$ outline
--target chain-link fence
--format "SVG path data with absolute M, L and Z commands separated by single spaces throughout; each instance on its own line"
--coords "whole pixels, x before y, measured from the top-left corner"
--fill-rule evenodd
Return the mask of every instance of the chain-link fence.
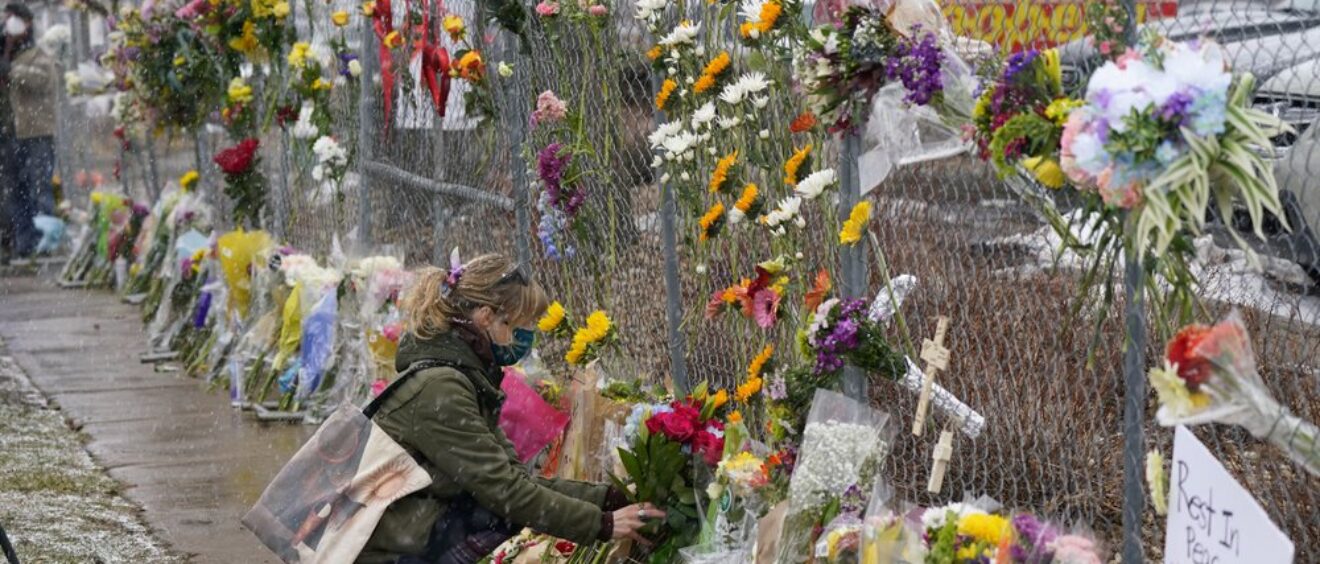
M 608 16 L 590 20 L 529 18 L 524 39 L 485 21 L 486 4 L 467 1 L 427 4 L 439 38 L 440 14 L 461 14 L 483 46 L 494 93 L 494 111 L 487 121 L 463 108 L 467 85 L 455 80 L 446 117 L 435 115 L 416 83 L 391 92 L 393 113 L 385 118 L 375 37 L 364 24 L 347 34 L 365 69 L 361 88 L 335 90 L 334 130 L 357 159 L 341 196 L 311 178 L 311 154 L 280 129 L 264 138 L 263 160 L 272 182 L 265 226 L 299 249 L 328 254 L 335 238 L 357 253 L 397 254 L 411 266 L 445 262 L 455 246 L 465 258 L 489 251 L 519 256 L 579 322 L 593 309 L 606 309 L 617 323 L 623 345 L 607 370 L 689 385 L 704 381 L 730 388 L 743 379 L 749 361 L 769 343 L 782 364 L 794 363 L 801 298 L 785 298 L 781 322 L 767 331 L 734 314 L 709 320 L 705 310 L 713 292 L 754 275 L 754 264 L 784 256 L 795 288 L 807 288 L 821 268 L 854 295 L 875 295 L 887 275 L 913 274 L 918 283 L 890 337 L 912 353 L 946 316 L 952 360 L 938 382 L 986 417 L 986 431 L 975 439 L 958 436 L 942 495 L 925 493 L 934 439 L 901 433 L 885 473 L 903 499 L 929 505 L 987 494 L 1010 508 L 1029 509 L 1091 528 L 1116 551 L 1123 519 L 1124 398 L 1135 391 L 1124 382 L 1121 267 L 1101 275 L 1096 292 L 1114 291 L 1110 302 L 1077 295 L 1082 273 L 1046 224 L 992 168 L 967 154 L 899 163 L 876 187 L 845 177 L 840 202 L 804 209 L 805 227 L 784 238 L 770 238 L 753 222 L 726 226 L 724 236 L 699 242 L 698 219 L 715 199 L 703 179 L 658 177 L 648 136 L 667 119 L 654 100 L 664 73 L 644 54 L 656 42 L 627 2 L 608 6 Z M 1296 126 L 1302 133 L 1277 140 L 1285 152 L 1276 164 L 1294 231 L 1276 230 L 1259 246 L 1267 268 L 1257 273 L 1227 240 L 1220 222 L 1217 246 L 1206 246 L 1196 264 L 1205 322 L 1242 307 L 1266 382 L 1295 414 L 1320 421 L 1320 305 L 1314 280 L 1320 266 L 1310 231 L 1320 226 L 1320 194 L 1310 180 L 1318 150 L 1310 123 L 1320 107 L 1320 4 L 1216 1 L 1141 4 L 1136 15 L 1172 39 L 1215 38 L 1238 70 L 1259 75 L 1258 103 Z M 707 55 L 729 50 L 733 69 L 770 68 L 770 102 L 756 117 L 760 167 L 743 180 L 758 183 L 768 207 L 791 193 L 778 167 L 797 149 L 812 145 L 817 168 L 835 167 L 843 178 L 861 149 L 823 131 L 790 134 L 788 125 L 804 107 L 783 54 L 745 47 L 712 16 L 727 5 L 685 4 L 686 14 L 703 25 L 702 43 Z M 108 141 L 111 120 L 80 104 L 63 104 L 59 169 L 65 178 L 116 167 L 129 195 L 152 196 L 163 182 L 194 166 L 205 169 L 212 153 L 227 142 L 218 134 L 131 139 L 125 154 Z M 1298 546 L 1298 562 L 1318 559 L 1320 482 L 1238 428 L 1205 425 L 1196 431 Z M 956 32 L 1002 50 L 1061 45 L 1067 86 L 1078 91 L 1100 59 L 1099 46 L 1087 42 L 1080 3 L 950 3 L 942 7 Z M 539 201 L 546 189 L 537 171 L 540 152 L 555 142 L 574 145 L 573 158 L 585 200 L 571 230 L 558 230 Z M 838 225 L 863 187 L 876 210 L 870 229 L 876 244 L 839 252 Z M 866 388 L 872 402 L 909 429 L 917 398 L 895 383 L 877 379 Z M 88 61 L 97 54 L 86 30 L 104 20 L 56 11 L 71 21 L 76 37 L 65 64 Z M 564 129 L 533 123 L 538 94 L 553 91 L 574 117 Z M 1144 414 L 1146 447 L 1171 452 L 1172 431 L 1155 425 L 1152 399 Z M 1163 521 L 1147 510 L 1142 528 L 1147 558 L 1162 553 Z M 295 18 L 324 22 L 331 10 L 357 7 L 334 2 L 305 4 Z M 1167 328 L 1152 326 L 1146 359 L 1158 358 Z M 565 345 L 551 342 L 541 350 L 546 359 L 560 359 Z M 212 172 L 205 183 L 221 207 L 217 179 Z M 696 157 L 708 171 L 724 153 Z M 316 41 L 314 27 L 300 24 L 300 37 Z M 1059 208 L 1077 207 L 1060 194 Z

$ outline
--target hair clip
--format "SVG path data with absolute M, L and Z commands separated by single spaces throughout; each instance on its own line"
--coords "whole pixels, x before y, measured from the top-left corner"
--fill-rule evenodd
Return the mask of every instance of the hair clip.
M 448 298 L 456 287 L 464 273 L 465 268 L 460 258 L 458 249 L 456 246 L 452 251 L 450 257 L 450 266 L 448 274 L 442 286 L 442 296 Z

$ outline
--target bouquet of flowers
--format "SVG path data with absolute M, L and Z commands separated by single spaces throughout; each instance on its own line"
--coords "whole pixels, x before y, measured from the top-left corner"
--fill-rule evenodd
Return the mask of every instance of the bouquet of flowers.
M 891 378 L 898 378 L 906 372 L 904 357 L 889 345 L 884 334 L 883 322 L 875 320 L 868 316 L 869 303 L 861 299 L 836 299 L 822 302 L 811 316 L 808 328 L 800 336 L 800 343 L 805 354 L 814 359 L 814 370 L 817 375 L 837 374 L 847 362 L 866 370 Z
M 259 141 L 254 138 L 249 138 L 232 147 L 223 150 L 215 156 L 214 160 L 224 173 L 226 182 L 223 193 L 233 201 L 234 220 L 238 225 L 254 226 L 259 223 L 264 203 L 266 184 L 266 178 L 259 168 L 260 157 L 257 152 Z
M 1247 209 L 1257 236 L 1261 236 L 1265 210 L 1285 221 L 1271 165 L 1257 150 L 1273 147 L 1269 139 L 1288 128 L 1281 120 L 1250 107 L 1255 81 L 1249 74 L 1233 79 L 1220 46 L 1210 41 L 1179 43 L 1154 37 L 1097 70 L 1088 83 L 1085 104 L 1069 115 L 1061 137 L 1061 164 L 1068 177 L 1083 192 L 1097 194 L 1107 207 L 1131 211 L 1123 233 L 1140 257 L 1149 250 L 1158 258 L 1187 230 L 1200 233 L 1212 195 L 1222 218 L 1230 218 L 1237 201 Z M 1230 229 L 1241 247 L 1246 243 Z
M 1042 184 L 1051 188 L 1061 188 L 1065 181 L 1056 158 L 1065 121 L 1078 103 L 1064 96 L 1058 51 L 1026 51 L 1010 56 L 977 99 L 972 115 L 972 135 L 981 159 L 992 161 L 1002 176 L 1010 174 L 1019 163 Z
M 111 43 L 109 63 L 122 62 L 130 74 L 132 87 L 137 89 L 142 100 L 150 102 L 150 112 L 160 124 L 181 129 L 193 129 L 202 124 L 214 109 L 222 105 L 226 89 L 225 77 L 229 75 L 220 58 L 215 56 L 217 46 L 204 28 L 193 25 L 192 21 L 165 12 L 144 14 L 132 8 L 116 24 Z
M 890 427 L 888 415 L 837 393 L 822 389 L 816 391 L 807 423 L 802 433 L 801 455 L 793 471 L 790 486 L 790 507 L 779 542 L 779 562 L 806 562 L 824 530 L 857 530 L 876 477 L 892 443 L 895 430 Z
M 841 131 L 859 125 L 854 121 L 869 113 L 864 110 L 872 98 L 889 79 L 886 69 L 889 54 L 893 52 L 900 36 L 889 24 L 888 20 L 871 8 L 854 5 L 842 15 L 842 23 L 838 26 L 823 26 L 812 29 L 794 59 L 795 74 L 808 94 L 807 101 L 813 113 L 830 125 L 831 131 Z
M 979 562 L 1101 564 L 1106 561 L 1093 538 L 1079 534 L 1069 534 L 1029 513 L 1020 513 L 1010 518 L 981 509 L 974 504 L 954 503 L 942 507 L 926 509 L 922 514 L 920 524 L 922 535 L 902 537 L 908 542 L 923 538 L 920 548 L 925 554 L 925 562 L 940 564 L 955 564 Z M 914 547 L 890 544 L 888 553 L 910 553 Z
M 697 486 L 697 462 L 708 471 L 720 463 L 725 449 L 725 426 L 716 415 L 728 402 L 728 392 L 708 393 L 704 384 L 696 389 L 690 397 L 645 409 L 640 414 L 640 423 L 631 426 L 628 447 L 618 449 L 624 475 L 611 477 L 620 490 L 629 492 L 633 502 L 649 502 L 667 509 L 668 517 L 659 527 L 660 539 L 649 555 L 649 562 L 672 562 L 678 559 L 678 549 L 695 544 L 700 532 L 699 507 L 705 503 L 699 497 L 705 494 Z
M 1228 319 L 1212 327 L 1193 325 L 1186 327 L 1168 344 L 1163 365 L 1151 370 L 1148 376 L 1161 404 L 1156 418 L 1161 425 L 1199 424 L 1215 422 L 1242 426 L 1257 438 L 1270 442 L 1314 475 L 1320 475 L 1320 428 L 1294 415 L 1274 398 L 1259 374 L 1247 333 L 1238 313 L 1234 312 Z

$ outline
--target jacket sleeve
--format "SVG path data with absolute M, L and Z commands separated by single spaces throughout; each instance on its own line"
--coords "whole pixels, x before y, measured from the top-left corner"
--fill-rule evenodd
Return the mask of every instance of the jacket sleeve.
M 411 417 L 412 437 L 419 437 L 412 446 L 438 470 L 451 478 L 482 506 L 512 523 L 579 543 L 592 543 L 601 531 L 602 511 L 598 506 L 538 483 L 508 455 L 502 443 L 507 442 L 488 428 L 480 412 L 472 385 L 458 370 L 444 369 L 431 376 L 414 401 Z

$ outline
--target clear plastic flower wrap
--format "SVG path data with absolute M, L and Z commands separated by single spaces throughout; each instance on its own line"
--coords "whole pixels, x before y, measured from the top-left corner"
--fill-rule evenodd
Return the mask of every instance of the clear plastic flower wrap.
M 1274 397 L 1259 374 L 1247 331 L 1238 312 L 1234 311 L 1227 319 L 1214 326 L 1193 325 L 1183 328 L 1168 345 L 1163 365 L 1150 371 L 1149 378 L 1158 395 L 1160 406 L 1156 416 L 1159 423 L 1164 426 L 1218 423 L 1242 426 L 1257 438 L 1273 444 L 1313 475 L 1320 476 L 1320 447 L 1317 443 L 1320 428 L 1294 414 Z
M 851 514 L 859 519 L 865 507 L 866 499 L 885 458 L 889 453 L 896 430 L 889 426 L 889 415 L 838 393 L 817 389 L 802 436 L 801 454 L 793 473 L 789 489 L 790 508 L 780 537 L 778 563 L 795 563 L 809 561 L 816 539 L 816 531 L 843 515 Z
M 862 525 L 860 559 L 861 564 L 921 564 L 926 555 L 921 532 L 917 524 L 907 518 L 912 512 L 911 504 L 898 504 L 893 498 L 892 488 L 885 481 L 877 480 L 868 505 Z

